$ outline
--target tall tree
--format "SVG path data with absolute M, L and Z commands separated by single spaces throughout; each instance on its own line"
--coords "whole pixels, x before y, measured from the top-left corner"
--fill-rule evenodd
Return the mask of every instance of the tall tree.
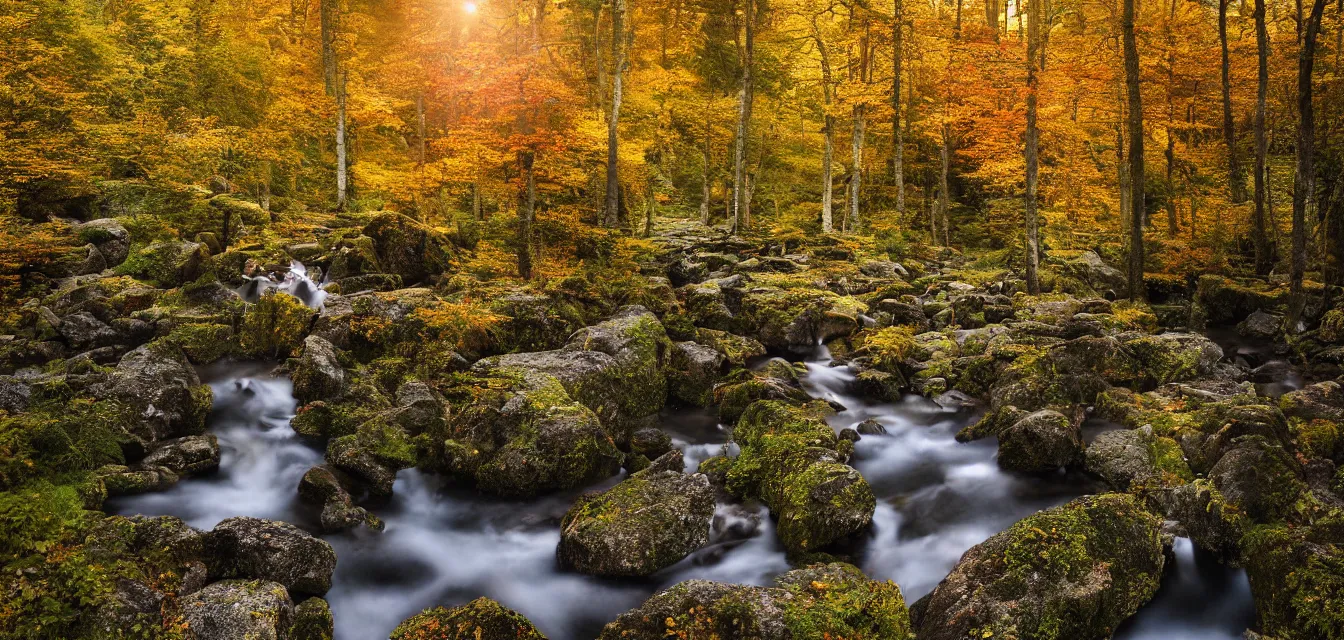
M 904 50 L 903 46 L 904 18 L 903 0 L 894 0 L 892 33 L 893 49 L 892 109 L 893 113 L 893 178 L 896 188 L 896 209 L 898 214 L 903 215 L 905 211 L 904 148 L 904 133 L 902 125 L 901 93 Z
M 328 96 L 333 97 L 336 102 L 335 142 L 336 156 L 336 210 L 344 210 L 347 204 L 348 185 L 347 106 L 347 75 L 341 68 L 337 46 L 341 21 L 340 10 L 340 0 L 321 0 L 319 7 L 320 16 L 322 55 L 324 82 Z
M 858 226 L 861 191 L 866 120 L 866 105 L 860 97 L 852 107 L 851 152 L 852 164 L 850 174 L 848 215 L 845 227 L 850 232 L 856 231 Z M 869 79 L 869 64 L 870 60 L 869 37 L 870 22 L 864 18 L 862 31 L 858 41 L 855 59 L 851 61 L 851 80 L 865 86 Z M 851 24 L 853 20 L 853 8 L 851 14 Z
M 1038 48 L 1042 45 L 1040 35 L 1040 0 L 1029 0 L 1026 63 L 1027 69 L 1026 126 L 1024 150 L 1025 172 L 1025 226 L 1026 276 L 1028 292 L 1035 296 L 1040 293 L 1039 267 L 1040 249 L 1037 194 L 1038 184 L 1038 152 L 1039 134 L 1037 122 L 1038 116 L 1039 73 L 1037 68 Z
M 626 63 L 624 24 L 626 12 L 626 0 L 612 0 L 612 49 L 613 65 L 612 96 L 608 121 L 608 136 L 606 169 L 605 226 L 614 228 L 620 221 L 620 191 L 618 167 L 618 147 L 619 135 L 618 128 L 623 97 L 623 81 Z
M 1314 156 L 1315 152 L 1315 120 L 1312 84 L 1316 45 L 1321 25 L 1325 0 L 1314 0 L 1301 26 L 1298 69 L 1297 99 L 1298 125 L 1296 145 L 1296 170 L 1293 195 L 1292 252 L 1290 276 L 1291 302 L 1289 312 L 1290 329 L 1296 331 L 1305 303 L 1303 283 L 1306 266 L 1306 213 L 1315 200 Z
M 744 0 L 744 9 L 742 18 L 745 23 L 745 32 L 740 54 L 742 65 L 739 95 L 738 119 L 734 151 L 734 177 L 732 191 L 732 215 L 730 223 L 732 232 L 736 233 L 744 222 L 742 218 L 748 193 L 746 182 L 746 163 L 752 111 L 753 89 L 754 45 L 756 16 L 756 7 L 755 0 Z
M 1218 26 L 1221 54 L 1221 79 L 1222 95 L 1223 135 L 1226 148 L 1228 167 L 1228 177 L 1232 203 L 1244 203 L 1248 198 L 1243 170 L 1239 159 L 1236 138 L 1231 95 L 1230 60 L 1227 30 L 1227 16 L 1229 0 L 1219 0 Z
M 819 16 L 815 14 L 811 18 L 812 33 L 817 49 L 821 68 L 823 134 L 821 220 L 823 233 L 833 232 L 833 183 L 834 139 L 835 119 L 832 112 L 834 87 L 829 52 L 819 24 Z
M 1253 128 L 1255 155 L 1253 230 L 1252 235 L 1255 253 L 1255 268 L 1257 275 L 1267 275 L 1272 268 L 1272 257 L 1268 234 L 1266 209 L 1267 203 L 1267 165 L 1268 145 L 1266 127 L 1266 116 L 1269 73 L 1268 67 L 1269 43 L 1266 21 L 1265 0 L 1255 0 L 1254 15 L 1257 43 L 1257 94 Z
M 1128 276 L 1129 297 L 1133 300 L 1141 300 L 1145 298 L 1144 275 L 1144 203 L 1145 197 L 1143 119 L 1139 61 L 1135 31 L 1135 0 L 1123 0 L 1122 24 L 1123 60 L 1126 85 L 1129 141 L 1130 225 Z

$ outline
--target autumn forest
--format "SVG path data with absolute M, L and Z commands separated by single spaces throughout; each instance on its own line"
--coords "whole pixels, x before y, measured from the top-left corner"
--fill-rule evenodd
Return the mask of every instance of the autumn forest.
M 958 640 L 999 637 L 1038 640 L 1344 640 L 1344 0 L 0 0 L 0 639 L 391 640 Z

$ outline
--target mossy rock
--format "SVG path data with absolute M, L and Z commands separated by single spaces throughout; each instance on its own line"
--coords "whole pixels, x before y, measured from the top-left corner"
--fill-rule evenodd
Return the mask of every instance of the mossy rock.
M 931 640 L 1002 637 L 1045 640 L 1100 640 L 1111 637 L 1117 627 L 1156 593 L 1165 563 L 1160 519 L 1145 510 L 1135 497 L 1124 494 L 1082 497 L 1065 505 L 1033 514 L 966 552 L 958 564 L 930 595 L 920 617 L 919 638 Z
M 243 354 L 253 357 L 288 357 L 300 347 L 318 313 L 294 297 L 278 291 L 272 290 L 263 295 L 255 304 L 250 305 L 244 315 L 238 331 L 240 348 Z
M 162 288 L 174 288 L 195 280 L 206 273 L 209 259 L 209 251 L 202 245 L 197 243 L 173 241 L 151 244 L 131 253 L 129 257 L 116 269 L 118 273 L 131 276 Z
M 458 607 L 450 608 L 438 607 L 413 616 L 399 624 L 390 636 L 391 640 L 547 640 L 524 616 L 490 599 L 482 597 Z
M 1242 541 L 1242 562 L 1246 568 L 1262 630 L 1284 640 L 1344 640 L 1344 549 L 1337 544 L 1314 542 L 1311 530 L 1280 525 L 1261 525 L 1249 531 Z
M 458 250 L 449 236 L 400 214 L 392 213 L 381 213 L 364 227 L 363 233 L 370 238 L 378 258 L 378 263 L 386 272 L 398 275 L 407 283 L 423 282 L 428 277 L 441 274 L 453 268 Z
M 442 444 L 430 447 L 431 466 L 441 468 L 487 493 L 507 497 L 530 497 L 583 486 L 616 473 L 624 458 L 592 410 L 572 399 L 564 387 L 553 375 L 536 370 L 505 369 L 495 369 L 495 377 L 484 379 L 470 405 L 449 424 L 447 434 L 422 433 L 422 439 L 440 438 Z
M 848 457 L 839 452 L 840 444 L 833 430 L 815 414 L 825 405 L 801 408 L 774 401 L 761 401 L 751 405 L 736 427 L 733 437 L 742 450 L 725 477 L 728 488 L 737 496 L 759 499 L 767 505 L 778 521 L 777 532 L 785 548 L 796 553 L 814 551 L 850 538 L 868 529 L 877 503 L 870 487 L 857 471 L 842 461 Z
M 295 609 L 294 624 L 289 633 L 289 640 L 332 640 L 334 633 L 334 621 L 328 604 L 323 598 L 309 598 L 300 603 Z
M 684 474 L 678 471 L 658 472 L 638 472 L 605 492 L 581 496 L 563 518 L 557 556 L 562 565 L 590 575 L 621 577 L 647 576 L 676 563 L 708 542 L 709 526 L 715 510 L 714 494 L 707 476 L 699 474 Z
M 759 587 L 694 580 L 683 582 L 652 596 L 643 605 L 622 615 L 603 629 L 598 640 L 661 640 L 671 637 L 698 640 L 726 639 L 787 640 L 842 638 L 861 640 L 911 640 L 913 636 L 909 614 L 900 590 L 894 583 L 873 581 L 852 565 L 833 563 L 815 565 L 781 574 L 775 587 Z

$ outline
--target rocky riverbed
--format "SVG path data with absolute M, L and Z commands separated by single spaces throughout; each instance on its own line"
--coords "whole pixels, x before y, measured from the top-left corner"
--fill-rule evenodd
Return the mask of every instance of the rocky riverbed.
M 51 293 L 23 307 L 20 331 L 3 342 L 0 396 L 11 453 L 0 479 L 34 497 L 5 511 L 36 523 L 33 534 L 6 535 L 7 554 L 46 558 L 1 583 L 24 613 L 87 587 L 84 605 L 55 608 L 59 624 L 104 629 L 151 627 L 201 639 L 256 638 L 847 638 L 1238 638 L 1245 631 L 1285 640 L 1340 637 L 1344 525 L 1341 369 L 1344 313 L 1313 302 L 1306 332 L 1282 333 L 1283 289 L 1209 276 L 1194 282 L 1149 277 L 1146 305 L 1120 301 L 1125 279 L 1091 252 L 1055 256 L 1047 295 L 1028 296 L 1012 273 L 948 252 L 893 259 L 855 241 L 736 237 L 691 223 L 665 223 L 646 251 L 625 258 L 633 268 L 572 275 L 538 289 L 455 272 L 459 242 L 392 213 L 301 245 L 211 250 L 186 241 L 130 248 L 116 221 L 98 221 L 88 243 L 101 262 L 53 276 Z

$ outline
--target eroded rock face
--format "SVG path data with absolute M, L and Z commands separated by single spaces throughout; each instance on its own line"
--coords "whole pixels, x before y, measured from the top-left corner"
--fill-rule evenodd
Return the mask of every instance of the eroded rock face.
M 336 555 L 330 544 L 307 533 L 288 523 L 248 517 L 237 517 L 223 520 L 207 535 L 206 544 L 210 558 L 211 576 L 248 578 L 275 582 L 291 592 L 318 595 L 326 593 L 331 584 L 331 576 L 336 564 Z
M 391 634 L 391 640 L 547 640 L 524 616 L 488 598 L 482 597 L 464 605 L 452 608 L 437 607 L 411 617 L 401 623 Z
M 933 640 L 962 640 L 969 637 L 1065 638 L 1099 640 L 1110 637 L 1118 625 L 1154 596 L 1165 564 L 1160 519 L 1146 511 L 1136 499 L 1126 494 L 1081 497 L 1065 505 L 1034 514 L 966 552 L 958 564 L 930 595 L 920 618 L 919 638 Z
M 605 492 L 582 496 L 566 514 L 561 524 L 561 537 L 557 552 L 561 564 L 585 574 L 604 576 L 647 576 L 674 564 L 708 542 L 709 526 L 714 513 L 715 499 L 708 478 L 701 474 L 683 474 L 678 471 L 660 472 L 645 471 L 634 475 Z
M 1217 364 L 1224 357 L 1221 347 L 1203 335 L 1192 333 L 1163 333 L 1139 338 L 1125 342 L 1125 346 L 1134 353 L 1142 365 L 1146 374 L 1157 384 L 1163 384 L 1199 378 L 1213 373 Z
M 278 583 L 261 580 L 226 580 L 211 584 L 182 600 L 182 614 L 190 633 L 198 640 L 288 640 L 294 618 L 294 606 L 284 586 Z
M 899 589 L 894 583 L 871 581 L 852 565 L 832 563 L 794 570 L 779 576 L 776 587 L 760 587 L 728 584 L 701 580 L 686 581 L 654 595 L 639 607 L 623 614 L 604 628 L 598 640 L 662 640 L 669 637 L 777 640 L 797 640 L 816 638 L 860 638 L 910 640 L 913 636 L 909 615 Z

